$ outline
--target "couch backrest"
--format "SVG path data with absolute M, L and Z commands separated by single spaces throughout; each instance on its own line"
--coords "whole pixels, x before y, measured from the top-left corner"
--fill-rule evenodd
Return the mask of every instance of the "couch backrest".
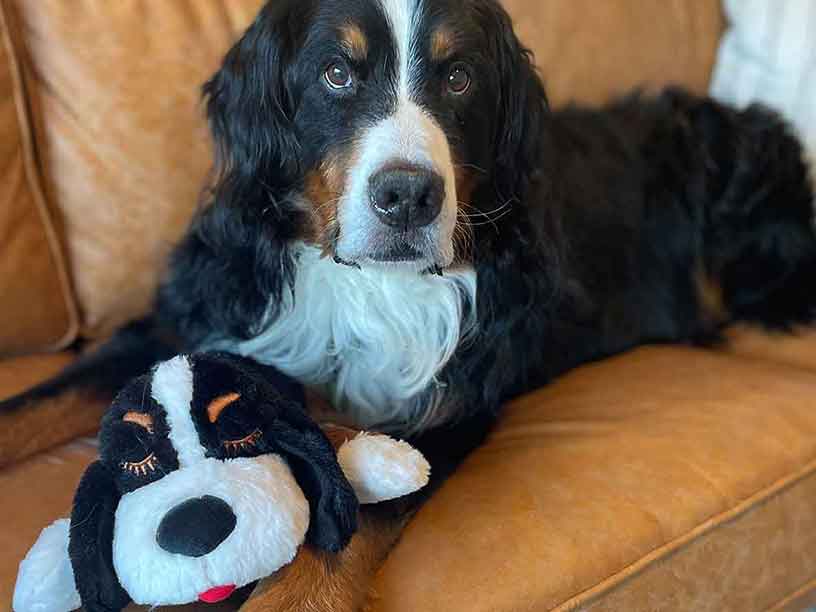
M 24 88 L 36 135 L 37 161 L 44 174 L 43 188 L 60 233 L 84 336 L 98 336 L 147 308 L 168 251 L 186 227 L 211 161 L 209 142 L 198 98 L 199 86 L 216 67 L 220 57 L 256 12 L 262 0 L 0 0 L 18 22 L 15 55 L 26 67 Z M 706 88 L 722 24 L 718 0 L 603 0 L 506 0 L 524 40 L 535 50 L 553 102 L 561 103 L 572 98 L 595 103 L 635 86 L 680 82 L 702 92 Z M 10 253 L 0 252 L 0 290 L 6 292 L 8 266 L 15 266 L 21 282 L 29 280 L 28 268 Z M 40 312 L 30 314 L 44 326 L 55 324 Z M 33 205 L 21 197 L 15 205 L 29 208 Z M 0 202 L 9 197 L 0 185 Z M 53 253 L 41 245 L 31 250 Z

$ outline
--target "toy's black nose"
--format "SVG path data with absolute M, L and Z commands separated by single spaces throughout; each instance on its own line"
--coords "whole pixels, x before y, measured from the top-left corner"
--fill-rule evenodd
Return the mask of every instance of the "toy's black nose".
M 209 496 L 186 501 L 172 508 L 163 518 L 157 531 L 157 542 L 162 549 L 171 553 L 197 558 L 204 556 L 216 549 L 234 531 L 237 521 L 236 517 L 230 506 L 221 499 Z
M 427 226 L 439 216 L 445 195 L 445 187 L 443 178 L 435 172 L 419 166 L 411 165 L 399 165 L 385 168 L 376 173 L 370 180 L 369 188 L 372 208 L 382 222 L 389 226 L 405 230 Z

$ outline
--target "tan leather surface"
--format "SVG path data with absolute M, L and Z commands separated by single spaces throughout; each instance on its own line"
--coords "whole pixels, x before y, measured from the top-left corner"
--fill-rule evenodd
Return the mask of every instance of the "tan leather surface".
M 34 62 L 31 83 L 41 106 L 40 146 L 50 179 L 50 191 L 63 212 L 72 273 L 83 313 L 84 333 L 97 336 L 146 309 L 167 251 L 184 229 L 198 197 L 212 156 L 198 103 L 198 87 L 215 68 L 222 53 L 255 12 L 262 0 L 142 0 L 138 2 L 102 2 L 91 0 L 5 0 L 16 3 L 24 18 L 26 38 Z M 638 0 L 547 0 L 507 0 L 507 5 L 517 20 L 520 33 L 537 54 L 553 100 L 599 101 L 637 85 L 678 81 L 702 91 L 706 86 L 722 24 L 717 0 L 676 0 L 645 3 Z
M 534 50 L 552 102 L 557 105 L 573 100 L 599 103 L 637 87 L 652 88 L 678 82 L 703 94 L 707 89 L 724 23 L 719 0 L 666 0 L 648 2 L 634 0 L 505 0 L 505 4 L 514 16 L 518 33 Z
M 56 520 L 69 515 L 74 492 L 85 467 L 94 460 L 97 451 L 94 445 L 80 441 L 30 460 L 14 468 L 0 470 L 0 489 L 3 493 L 4 504 L 0 504 L 0 548 L 3 552 L 0 556 L 0 609 L 9 610 L 19 563 L 36 540 L 41 530 Z
M 77 394 L 69 394 L 56 400 L 39 404 L 37 409 L 25 408 L 12 413 L 0 414 L 0 475 L 5 467 L 44 450 L 52 448 L 96 431 L 103 408 L 103 404 Z M 0 360 L 0 398 L 6 398 L 26 389 L 58 372 L 72 361 L 73 356 L 68 354 L 56 354 Z
M 475 453 L 412 523 L 378 578 L 372 610 L 378 612 L 425 611 L 620 610 L 631 612 L 659 610 L 764 610 L 789 596 L 816 576 L 816 474 L 816 373 L 775 363 L 683 348 L 647 348 L 607 362 L 583 368 L 546 389 L 514 403 L 486 445 Z
M 753 327 L 737 327 L 727 332 L 728 343 L 724 348 L 728 353 L 762 361 L 771 361 L 793 367 L 809 370 L 816 370 L 816 330 L 804 328 L 798 329 L 789 334 L 779 332 L 769 333 L 761 329 Z
M 22 84 L 16 22 L 13 15 L 5 12 L 4 2 L 0 2 L 0 314 L 4 323 L 0 326 L 0 356 L 25 352 L 59 348 L 74 338 L 77 322 L 60 246 L 43 196 L 39 179 L 39 170 L 34 162 L 28 110 Z
M 225 49 L 254 15 L 261 0 L 154 0 L 103 2 L 96 0 L 8 0 L 15 2 L 25 24 L 26 41 L 34 62 L 33 86 L 41 100 L 41 152 L 51 179 L 50 189 L 63 212 L 72 271 L 87 335 L 99 334 L 146 309 L 167 253 L 185 227 L 198 198 L 210 161 L 210 147 L 199 104 L 199 87 L 217 65 Z

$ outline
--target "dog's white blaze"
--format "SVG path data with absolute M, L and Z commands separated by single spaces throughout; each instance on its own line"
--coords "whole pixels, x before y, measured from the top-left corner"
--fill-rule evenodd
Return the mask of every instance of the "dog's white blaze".
M 254 339 L 244 342 L 225 341 L 216 343 L 212 348 L 235 352 L 274 366 L 307 385 L 326 388 L 336 409 L 348 412 L 359 426 L 403 433 L 428 427 L 452 419 L 458 407 L 451 404 L 437 378 L 460 344 L 475 327 L 476 272 L 469 268 L 447 271 L 444 277 L 423 275 L 400 266 L 366 266 L 359 270 L 340 266 L 322 256 L 317 248 L 298 245 L 295 256 L 297 267 L 294 294 L 284 298 L 279 316 L 268 322 Z
M 191 416 L 193 393 L 193 374 L 191 364 L 186 357 L 181 356 L 159 365 L 154 372 L 151 392 L 153 397 L 165 410 L 170 431 L 169 438 L 178 456 L 178 460 L 181 467 L 192 465 L 204 459 L 207 452 L 202 445 Z
M 398 73 L 397 77 L 398 91 L 401 101 L 410 98 L 411 94 L 412 73 L 416 70 L 419 57 L 416 51 L 416 39 L 421 18 L 422 7 L 421 0 L 381 0 L 383 11 L 388 20 L 396 45 Z
M 341 231 L 336 249 L 339 256 L 349 261 L 364 262 L 376 247 L 383 228 L 371 209 L 369 187 L 371 177 L 386 164 L 393 162 L 409 163 L 425 167 L 441 175 L 445 184 L 445 197 L 440 218 L 422 231 L 424 245 L 416 245 L 426 250 L 427 260 L 416 263 L 421 269 L 433 265 L 448 266 L 454 259 L 453 238 L 457 214 L 457 198 L 454 165 L 447 136 L 431 114 L 418 103 L 417 83 L 421 81 L 422 61 L 418 37 L 422 21 L 422 0 L 380 0 L 395 42 L 396 63 L 395 86 L 396 102 L 392 113 L 364 131 L 358 139 L 358 161 L 350 171 L 347 189 L 340 201 L 338 208 Z

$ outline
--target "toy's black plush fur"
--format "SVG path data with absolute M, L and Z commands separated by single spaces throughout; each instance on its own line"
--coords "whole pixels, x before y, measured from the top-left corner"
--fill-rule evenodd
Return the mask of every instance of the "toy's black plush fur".
M 816 239 L 813 222 L 814 199 L 799 143 L 775 114 L 758 106 L 739 111 L 676 89 L 655 96 L 635 95 L 596 110 L 577 107 L 551 111 L 529 53 L 515 36 L 508 16 L 495 0 L 428 0 L 430 21 L 448 19 L 460 25 L 457 39 L 477 69 L 474 95 L 453 105 L 429 92 L 421 99 L 448 136 L 455 160 L 466 170 L 471 206 L 491 222 L 472 224 L 470 247 L 457 253 L 459 264 L 471 265 L 478 275 L 477 330 L 439 376 L 458 405 L 469 407 L 465 419 L 426 435 L 443 446 L 441 454 L 422 446 L 429 456 L 460 456 L 476 443 L 506 400 L 542 385 L 571 368 L 649 342 L 715 342 L 723 326 L 739 319 L 781 328 L 812 321 L 816 304 Z M 305 192 L 307 179 L 337 143 L 348 140 L 359 126 L 388 112 L 391 102 L 384 88 L 369 86 L 352 101 L 317 95 L 312 76 L 318 50 L 336 18 L 360 22 L 375 50 L 391 44 L 367 0 L 284 0 L 269 3 L 205 88 L 209 118 L 217 146 L 217 179 L 207 204 L 176 251 L 156 303 L 154 328 L 170 330 L 184 350 L 196 350 L 212 338 L 249 338 L 257 333 L 264 314 L 271 317 L 298 272 L 289 251 L 291 240 L 315 240 L 331 254 L 332 243 L 314 235 L 309 214 L 295 200 Z M 275 439 L 288 440 L 290 428 L 307 427 L 287 421 Z M 390 64 L 385 60 L 371 71 L 372 83 Z M 131 373 L 140 374 L 145 362 L 135 361 Z M 47 393 L 71 382 L 64 379 Z
M 71 518 L 71 536 L 69 542 L 69 553 L 73 567 L 75 583 L 85 609 L 91 612 L 107 612 L 124 609 L 130 602 L 130 598 L 118 581 L 113 564 L 113 541 L 116 509 L 121 495 L 116 489 L 112 472 L 101 462 L 96 462 L 87 469 L 77 490 Z

